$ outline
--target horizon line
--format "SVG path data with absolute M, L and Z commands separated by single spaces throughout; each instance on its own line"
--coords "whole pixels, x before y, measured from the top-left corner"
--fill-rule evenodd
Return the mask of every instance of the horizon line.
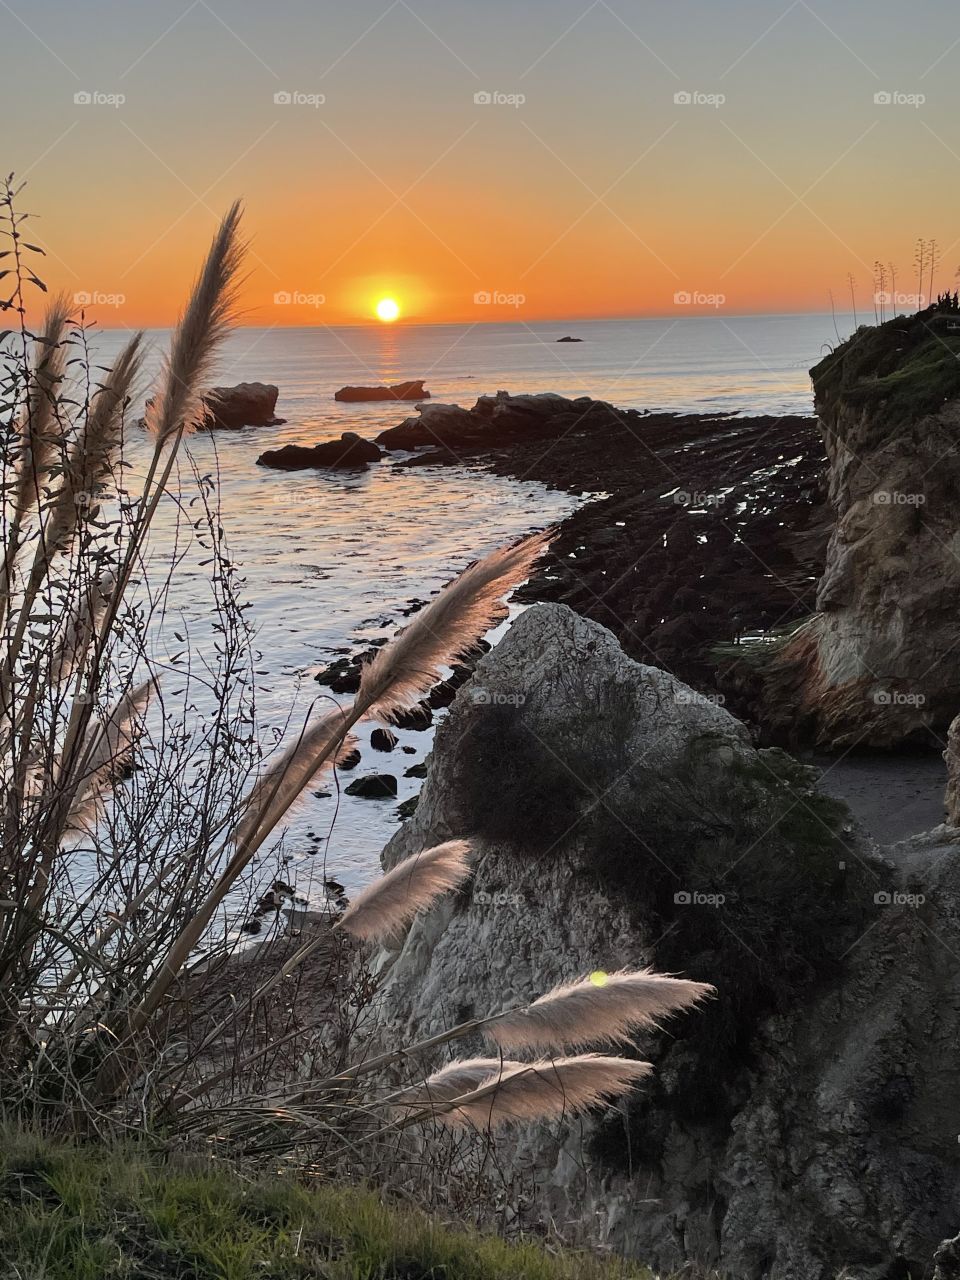
M 628 315 L 594 316 L 566 319 L 557 319 L 549 317 L 532 317 L 528 319 L 510 319 L 430 321 L 408 317 L 389 323 L 376 320 L 273 324 L 251 322 L 233 324 L 232 329 L 298 330 L 313 329 L 368 329 L 382 332 L 397 331 L 407 328 L 474 328 L 498 325 L 519 325 L 528 327 L 532 324 L 579 325 L 606 323 L 623 323 L 653 320 L 732 319 L 783 319 L 820 316 L 852 317 L 859 312 L 809 310 L 805 311 L 777 311 L 727 312 L 720 308 L 692 310 L 679 315 L 674 312 L 663 312 Z M 93 320 L 95 327 L 101 331 L 130 331 L 137 328 L 149 330 L 172 330 L 178 321 L 151 325 L 105 324 Z

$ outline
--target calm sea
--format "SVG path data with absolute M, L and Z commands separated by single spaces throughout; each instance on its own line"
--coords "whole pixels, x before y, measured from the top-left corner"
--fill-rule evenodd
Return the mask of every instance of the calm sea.
M 341 385 L 391 382 L 423 377 L 435 400 L 471 405 L 478 395 L 505 388 L 513 392 L 551 391 L 607 399 L 624 407 L 754 413 L 810 412 L 809 367 L 836 337 L 831 316 L 807 315 L 523 324 L 238 330 L 228 339 L 217 382 L 262 381 L 278 384 L 281 427 L 195 436 L 189 448 L 202 472 L 219 469 L 223 520 L 233 558 L 241 565 L 257 634 L 260 719 L 265 723 L 297 723 L 321 691 L 312 676 L 331 659 L 393 632 L 410 600 L 427 598 L 473 557 L 574 509 L 577 499 L 463 466 L 402 471 L 385 462 L 360 475 L 313 472 L 282 473 L 255 466 L 259 452 L 288 442 L 313 443 L 352 429 L 368 437 L 415 411 L 400 404 L 338 405 L 332 395 Z M 396 804 L 417 792 L 421 783 L 401 775 L 428 752 L 432 734 L 405 732 L 399 736 L 416 754 L 379 754 L 368 748 L 369 729 L 362 734 L 363 760 L 354 775 L 380 769 L 400 776 L 397 802 L 309 797 L 292 822 L 285 843 L 289 874 L 306 893 L 315 890 L 322 867 L 354 890 L 374 874 L 381 848 L 397 824 Z M 199 548 L 180 574 L 166 622 L 174 630 L 186 625 L 201 646 L 210 640 Z M 92 340 L 96 356 L 106 361 L 125 338 L 120 330 L 103 330 Z M 150 333 L 154 368 L 168 334 Z M 159 551 L 172 526 L 169 509 L 157 532 Z M 584 341 L 557 344 L 566 333 Z M 853 327 L 843 316 L 841 333 Z

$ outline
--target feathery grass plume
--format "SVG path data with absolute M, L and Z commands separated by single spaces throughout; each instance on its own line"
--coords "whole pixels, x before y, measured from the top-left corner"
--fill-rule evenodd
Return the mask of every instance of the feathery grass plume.
M 397 1107 L 421 1107 L 448 1102 L 474 1091 L 482 1085 L 528 1064 L 498 1058 L 489 1057 L 454 1061 L 432 1074 L 422 1082 L 403 1090 L 390 1101 Z
M 257 848 L 319 773 L 331 768 L 355 747 L 355 739 L 347 733 L 350 712 L 337 707 L 320 715 L 312 725 L 306 727 L 256 783 L 244 804 L 244 811 L 233 833 L 233 840 L 238 847 Z
M 64 331 L 69 319 L 68 303 L 65 295 L 59 294 L 51 300 L 45 315 L 42 334 L 37 337 L 35 361 L 23 420 L 20 428 L 21 450 L 18 462 L 13 505 L 16 519 L 22 520 L 38 497 L 59 429 L 56 424 L 54 408 L 64 373 L 66 354 L 64 343 Z
M 210 378 L 217 349 L 233 322 L 236 306 L 238 275 L 244 248 L 238 237 L 241 203 L 236 201 L 221 222 L 204 266 L 194 285 L 189 303 L 175 330 L 170 350 L 163 363 L 160 389 L 146 404 L 145 421 L 159 448 L 173 435 L 183 429 L 189 430 L 200 424 L 205 416 L 202 393 Z
M 138 332 L 127 343 L 94 396 L 82 431 L 70 450 L 61 484 L 55 496 L 37 553 L 34 572 L 67 545 L 79 519 L 89 518 L 94 514 L 96 497 L 108 475 L 120 441 L 122 414 L 142 365 L 142 332 Z
M 442 677 L 441 667 L 472 647 L 503 615 L 502 597 L 528 578 L 537 559 L 549 544 L 552 535 L 547 531 L 528 536 L 512 546 L 499 549 L 470 566 L 436 596 L 392 642 L 380 649 L 374 659 L 363 668 L 357 702 L 367 713 L 382 719 L 411 706 Z
M 509 1070 L 498 1072 L 472 1092 L 440 1104 L 432 1110 L 405 1123 L 435 1119 L 447 1127 L 488 1129 L 510 1124 L 527 1124 L 576 1115 L 604 1101 L 620 1096 L 652 1072 L 652 1065 L 646 1062 L 596 1054 L 586 1054 L 573 1057 L 517 1064 Z
M 373 941 L 395 936 L 421 911 L 429 907 L 442 895 L 459 887 L 471 873 L 469 858 L 471 846 L 466 840 L 449 841 L 409 857 L 365 889 L 353 902 L 338 922 L 338 927 L 362 941 Z
M 82 777 L 69 809 L 67 826 L 76 829 L 92 819 L 104 794 L 114 783 L 134 752 L 143 729 L 143 718 L 156 683 L 154 676 L 128 691 L 111 708 L 105 720 L 95 728 L 85 754 Z
M 490 1020 L 483 1029 L 486 1036 L 505 1049 L 543 1050 L 570 1049 L 601 1043 L 628 1043 L 632 1033 L 642 1028 L 655 1027 L 663 1016 L 691 1007 L 716 991 L 711 985 L 655 973 L 648 969 L 635 971 L 625 969 L 609 974 L 600 972 L 572 983 L 562 985 L 540 997 L 524 1008 L 507 1012 Z

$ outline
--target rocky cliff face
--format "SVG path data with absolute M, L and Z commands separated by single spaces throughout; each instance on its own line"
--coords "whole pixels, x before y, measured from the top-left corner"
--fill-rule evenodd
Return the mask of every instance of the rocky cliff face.
M 956 320 L 930 311 L 909 319 L 901 317 L 876 329 L 862 329 L 812 370 L 816 404 L 829 459 L 830 495 L 836 519 L 818 592 L 816 616 L 794 637 L 775 672 L 770 700 L 772 715 L 792 685 L 798 716 L 822 744 L 883 746 L 940 738 L 960 706 L 960 612 L 957 607 L 960 578 L 960 339 Z
M 525 613 L 462 689 L 440 730 L 418 809 L 384 852 L 386 866 L 442 839 L 471 834 L 478 852 L 476 875 L 462 895 L 417 921 L 400 949 L 382 956 L 381 1034 L 386 1041 L 429 1034 L 475 1013 L 491 1012 L 593 969 L 645 963 L 716 983 L 719 998 L 637 1047 L 656 1062 L 655 1082 L 618 1108 L 580 1123 L 507 1135 L 496 1147 L 505 1180 L 537 1181 L 532 1215 L 669 1271 L 692 1259 L 744 1280 L 832 1280 L 843 1267 L 860 1280 L 929 1275 L 936 1245 L 957 1230 L 960 1116 L 960 859 L 950 833 L 941 832 L 880 857 L 851 831 L 845 809 L 819 796 L 805 770 L 778 751 L 755 751 L 742 724 L 665 673 L 627 659 L 610 633 L 561 606 L 542 605 Z

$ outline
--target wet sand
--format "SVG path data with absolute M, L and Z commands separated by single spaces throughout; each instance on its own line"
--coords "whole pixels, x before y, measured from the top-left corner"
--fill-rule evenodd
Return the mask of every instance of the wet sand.
M 814 757 L 813 763 L 822 771 L 820 786 L 825 793 L 847 803 L 854 816 L 867 832 L 881 844 L 891 844 L 936 827 L 944 821 L 944 791 L 946 783 L 946 766 L 939 753 L 891 755 L 851 755 L 837 759 L 821 756 Z

